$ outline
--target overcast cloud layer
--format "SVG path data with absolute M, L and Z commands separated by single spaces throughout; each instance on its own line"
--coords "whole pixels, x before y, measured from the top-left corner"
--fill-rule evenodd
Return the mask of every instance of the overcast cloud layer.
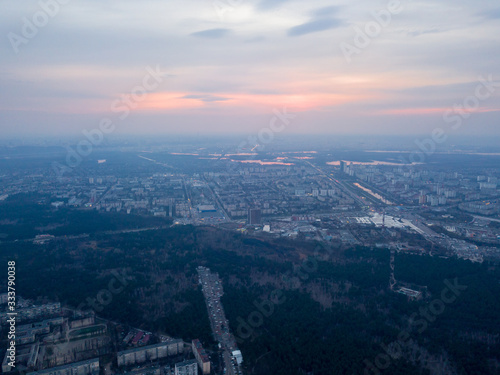
M 366 0 L 352 1 L 300 0 L 118 0 L 101 1 L 93 0 L 3 0 L 0 6 L 0 134 L 73 134 L 97 127 L 103 116 L 119 120 L 116 131 L 121 133 L 252 132 L 268 126 L 274 110 L 285 107 L 297 116 L 287 130 L 291 133 L 417 134 L 429 132 L 436 127 L 452 132 L 500 135 L 500 84 L 483 87 L 477 96 L 480 75 L 500 82 L 500 6 L 497 2 L 455 0 L 394 2 Z M 149 68 L 162 70 L 159 84 L 138 100 L 129 103 L 130 114 L 124 115 L 123 104 L 129 94 L 144 83 Z M 453 130 L 453 115 L 463 117 L 463 126 Z M 359 37 L 358 30 L 371 32 L 372 36 Z M 374 13 L 384 14 L 377 22 Z M 465 104 L 470 110 L 460 110 Z

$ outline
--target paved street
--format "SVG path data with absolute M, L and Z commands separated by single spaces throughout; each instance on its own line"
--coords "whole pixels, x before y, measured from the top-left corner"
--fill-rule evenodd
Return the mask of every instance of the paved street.
M 212 330 L 215 340 L 219 342 L 223 351 L 224 368 L 226 369 L 226 374 L 236 374 L 241 373 L 239 366 L 235 365 L 235 362 L 232 357 L 232 352 L 238 349 L 234 338 L 229 329 L 229 323 L 225 315 L 223 307 L 220 300 L 223 294 L 222 282 L 216 273 L 211 273 L 209 268 L 202 267 L 197 268 L 200 282 L 206 303 Z

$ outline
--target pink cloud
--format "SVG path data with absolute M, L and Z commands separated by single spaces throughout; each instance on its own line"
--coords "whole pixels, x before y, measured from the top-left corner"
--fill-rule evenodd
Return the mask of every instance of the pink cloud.
M 414 108 L 394 109 L 382 110 L 373 112 L 376 115 L 424 115 L 443 114 L 453 109 L 453 107 L 445 107 L 441 108 Z M 495 112 L 500 111 L 500 109 L 490 108 L 477 108 L 479 109 L 471 110 L 463 109 L 462 112 L 467 113 L 478 113 Z

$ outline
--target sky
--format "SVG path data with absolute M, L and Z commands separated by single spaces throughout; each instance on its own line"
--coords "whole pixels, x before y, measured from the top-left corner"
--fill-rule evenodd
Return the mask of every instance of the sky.
M 430 134 L 437 129 L 447 134 L 475 134 L 500 136 L 500 8 L 498 2 L 479 0 L 402 1 L 250 0 L 37 0 L 1 0 L 0 5 L 0 136 L 55 135 L 77 134 L 99 128 L 103 121 L 113 121 L 112 131 L 118 134 L 204 134 L 257 133 L 263 130 L 294 134 L 362 134 L 393 135 Z

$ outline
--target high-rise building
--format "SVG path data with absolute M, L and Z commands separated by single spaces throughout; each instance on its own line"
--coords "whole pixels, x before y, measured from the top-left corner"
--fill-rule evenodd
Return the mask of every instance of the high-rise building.
M 257 225 L 261 224 L 262 213 L 260 209 L 249 209 L 248 212 L 248 224 L 253 225 Z
M 347 163 L 344 161 L 340 161 L 340 169 L 342 172 L 346 172 L 347 167 Z
M 93 189 L 91 192 L 91 197 L 90 201 L 92 204 L 96 202 L 97 200 L 97 191 Z
M 419 204 L 423 205 L 424 204 L 427 202 L 427 196 L 425 194 L 421 194 L 419 197 Z

